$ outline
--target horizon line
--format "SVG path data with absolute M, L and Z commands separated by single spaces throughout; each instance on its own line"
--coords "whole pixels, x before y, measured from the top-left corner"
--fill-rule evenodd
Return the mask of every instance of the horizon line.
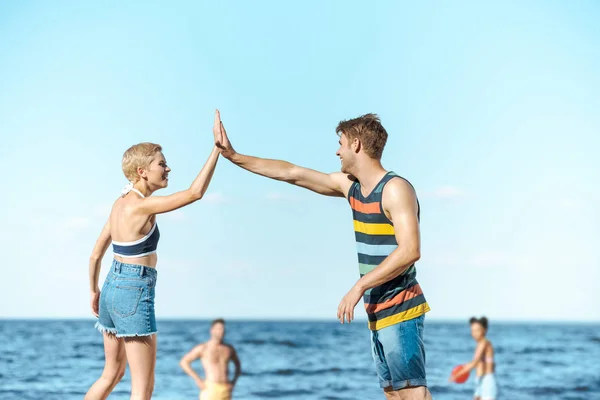
M 167 317 L 157 318 L 158 321 L 186 321 L 209 322 L 217 318 L 222 318 L 228 321 L 237 322 L 332 322 L 330 323 L 339 322 L 336 318 L 312 317 L 217 317 L 207 317 L 176 316 L 172 317 Z M 496 319 L 492 318 L 487 319 L 499 323 L 548 323 L 552 324 L 561 323 L 584 324 L 600 324 L 600 319 L 579 320 L 571 319 L 534 319 L 528 318 L 512 319 L 500 318 Z M 0 321 L 93 321 L 97 319 L 92 317 L 58 317 L 36 316 L 18 317 L 0 316 Z M 465 323 L 470 318 L 447 317 L 449 318 L 437 317 L 429 317 L 426 322 L 441 323 Z M 358 318 L 352 321 L 355 323 L 366 323 L 369 321 L 365 318 Z

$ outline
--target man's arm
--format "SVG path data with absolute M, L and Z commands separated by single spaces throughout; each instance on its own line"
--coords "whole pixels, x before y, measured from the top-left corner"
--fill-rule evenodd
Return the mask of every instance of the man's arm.
M 394 225 L 395 236 L 398 246 L 381 264 L 368 273 L 361 277 L 340 303 L 337 314 L 338 318 L 343 324 L 347 319 L 348 323 L 354 319 L 354 308 L 366 290 L 373 288 L 391 280 L 401 274 L 420 258 L 420 240 L 418 216 L 418 208 L 415 191 L 409 183 L 401 179 L 393 179 L 385 187 L 382 196 L 382 207 Z
M 233 347 L 231 347 L 232 351 L 231 360 L 234 364 L 235 372 L 234 371 L 234 376 L 231 382 L 232 387 L 233 385 L 234 387 L 238 379 L 241 374 L 241 363 L 238 357 L 237 353 Z
M 180 365 L 184 372 L 193 378 L 197 385 L 201 390 L 204 390 L 205 386 L 204 380 L 195 372 L 191 366 L 192 362 L 197 359 L 201 359 L 203 353 L 204 347 L 203 343 L 193 348 L 190 352 L 183 356 L 180 362 Z
M 286 161 L 260 158 L 237 153 L 233 148 L 230 142 L 222 122 L 220 132 L 213 130 L 214 134 L 215 144 L 220 150 L 223 156 L 242 168 L 259 175 L 278 180 L 306 188 L 317 193 L 329 196 L 346 197 L 348 191 L 352 183 L 348 176 L 340 172 L 328 174 L 295 165 Z
M 230 159 L 235 164 L 253 173 L 273 179 L 282 181 L 302 187 L 323 195 L 338 197 L 346 197 L 347 193 L 352 182 L 345 173 L 337 172 L 328 174 L 295 165 L 286 161 L 267 159 L 234 153 Z

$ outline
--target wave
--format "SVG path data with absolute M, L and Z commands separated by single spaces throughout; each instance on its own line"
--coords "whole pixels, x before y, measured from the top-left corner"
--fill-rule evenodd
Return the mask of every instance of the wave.
M 516 354 L 544 354 L 561 353 L 565 353 L 566 349 L 564 348 L 552 347 L 526 347 L 516 352 Z
M 342 373 L 345 374 L 357 374 L 355 373 L 363 374 L 372 372 L 363 368 L 341 368 L 334 367 L 330 368 L 312 370 L 292 369 L 284 369 L 270 370 L 259 372 L 243 372 L 242 375 L 247 376 L 292 376 L 296 375 L 305 376 L 316 376 L 320 375 L 333 373 L 338 374 Z
M 282 346 L 292 348 L 297 348 L 302 346 L 295 342 L 288 340 L 270 340 L 250 339 L 246 339 L 238 343 L 243 344 L 260 346 L 265 345 L 271 345 Z
M 252 394 L 260 397 L 261 398 L 272 398 L 291 397 L 301 395 L 311 395 L 315 392 L 307 390 L 300 389 L 298 390 L 276 390 L 256 392 L 251 392 Z

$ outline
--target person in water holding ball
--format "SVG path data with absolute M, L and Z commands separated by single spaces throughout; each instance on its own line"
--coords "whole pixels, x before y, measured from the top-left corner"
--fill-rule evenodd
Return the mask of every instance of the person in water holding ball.
M 486 317 L 478 318 L 473 317 L 469 320 L 471 328 L 471 334 L 476 343 L 476 347 L 473 359 L 467 363 L 454 369 L 449 381 L 460 383 L 464 382 L 472 369 L 476 369 L 476 386 L 474 396 L 474 400 L 496 400 L 498 393 L 494 372 L 495 372 L 494 349 L 490 340 L 486 338 L 488 327 L 488 321 Z

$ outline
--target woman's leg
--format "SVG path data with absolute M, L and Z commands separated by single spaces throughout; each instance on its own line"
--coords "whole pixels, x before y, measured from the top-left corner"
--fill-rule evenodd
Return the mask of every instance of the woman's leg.
M 105 366 L 101 376 L 91 387 L 84 398 L 86 400 L 105 400 L 124 375 L 126 367 L 126 359 L 125 348 L 123 340 L 117 338 L 113 335 L 108 333 L 104 333 Z
M 155 368 L 157 343 L 156 334 L 147 336 L 124 338 L 125 342 L 125 349 L 130 369 L 132 385 L 131 396 L 131 400 L 150 400 L 153 391 L 154 381 L 154 372 Z

